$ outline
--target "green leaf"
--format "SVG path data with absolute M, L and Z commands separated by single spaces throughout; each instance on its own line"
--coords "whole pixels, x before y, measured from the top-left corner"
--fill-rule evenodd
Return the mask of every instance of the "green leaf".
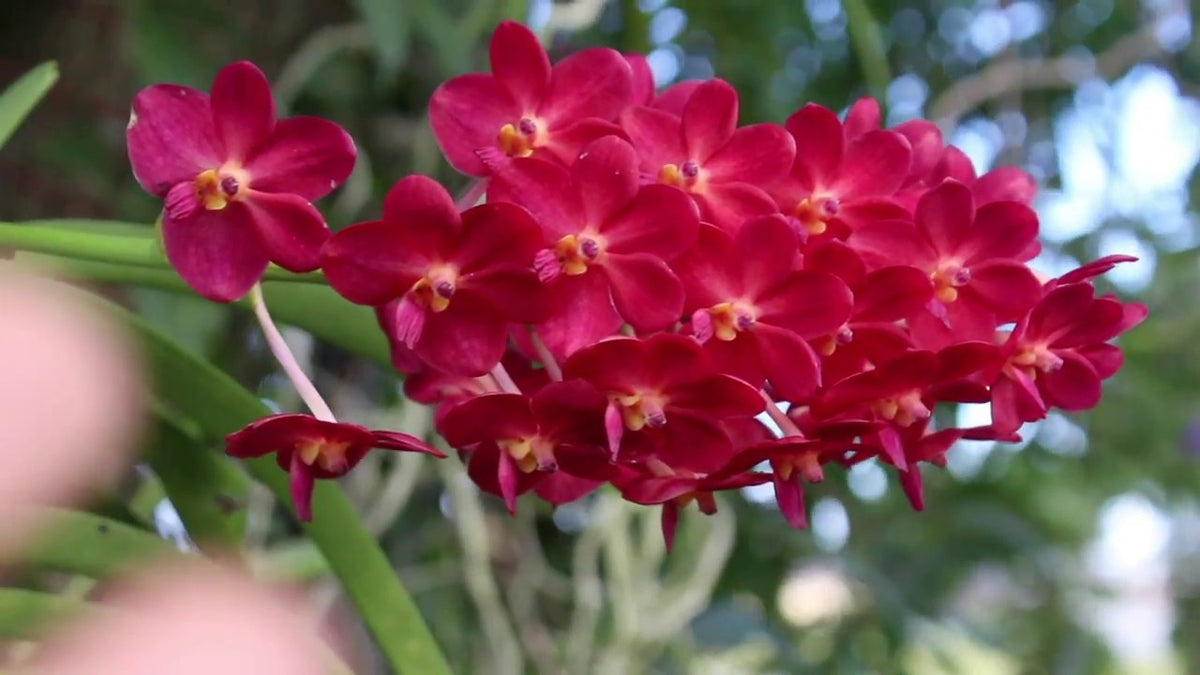
M 7 88 L 0 96 L 0 148 L 4 145 L 27 116 L 58 79 L 59 73 L 57 64 L 51 60 L 32 69 Z
M 366 28 L 373 40 L 378 56 L 381 74 L 385 76 L 394 75 L 403 65 L 406 59 L 410 43 L 409 22 L 406 13 L 407 3 L 400 0 L 358 0 L 356 3 Z
M 306 534 L 316 544 L 378 642 L 394 671 L 412 675 L 449 675 L 449 666 L 414 603 L 372 535 L 367 531 L 340 487 L 332 481 L 318 481 L 314 493 L 314 521 L 302 525 Z M 272 412 L 261 401 L 213 365 L 184 350 L 135 315 L 114 304 L 97 298 L 110 312 L 128 324 L 140 342 L 148 371 L 154 375 L 155 392 L 172 410 L 191 419 L 209 438 L 220 438 Z M 251 474 L 270 488 L 283 503 L 290 504 L 289 476 L 278 468 L 273 457 L 267 456 L 244 462 Z
M 105 611 L 98 607 L 74 598 L 64 597 L 31 590 L 14 588 L 0 588 L 0 640 L 27 640 L 41 637 L 43 628 L 77 616 L 83 611 L 96 613 Z
M 144 530 L 93 514 L 56 508 L 47 508 L 38 516 L 43 518 L 42 534 L 29 546 L 21 550 L 14 560 L 33 567 L 72 573 L 99 579 L 133 566 L 145 564 L 148 560 L 182 555 L 166 541 Z
M 181 427 L 179 423 L 160 411 L 145 457 L 162 484 L 192 539 L 203 549 L 208 544 L 215 544 L 219 550 L 240 549 L 245 532 L 246 516 L 244 506 L 252 488 L 251 480 L 236 466 L 226 460 Z
M 264 294 L 273 317 L 280 323 L 304 329 L 324 341 L 390 368 L 390 352 L 386 337 L 379 328 L 372 309 L 352 304 L 340 297 L 330 288 L 316 284 L 268 281 L 263 284 Z M 37 257 L 36 260 L 70 278 L 95 282 L 138 286 L 194 295 L 193 291 L 171 270 L 56 257 Z M 249 312 L 249 303 L 244 300 L 229 305 Z

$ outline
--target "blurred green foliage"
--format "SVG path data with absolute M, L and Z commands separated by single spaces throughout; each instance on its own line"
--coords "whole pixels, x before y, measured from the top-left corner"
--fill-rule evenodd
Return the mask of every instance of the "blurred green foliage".
M 446 488 L 461 478 L 382 458 L 367 463 L 346 481 L 393 560 L 460 672 L 677 673 L 755 672 L 1010 673 L 1200 672 L 1200 596 L 1198 519 L 1200 478 L 1200 366 L 1196 204 L 1200 191 L 1192 159 L 1182 234 L 1167 238 L 1153 227 L 1154 211 L 1103 212 L 1094 228 L 1057 240 L 1049 249 L 1084 260 L 1102 252 L 1106 232 L 1129 231 L 1157 258 L 1153 278 L 1133 291 L 1152 308 L 1151 320 L 1122 341 L 1128 364 L 1107 386 L 1104 403 L 1089 415 L 1043 424 L 1025 447 L 1000 447 L 955 474 L 927 470 L 928 510 L 913 514 L 894 483 L 881 494 L 835 473 L 813 493 L 815 532 L 791 532 L 771 506 L 731 497 L 714 520 L 687 513 L 675 554 L 663 557 L 654 510 L 625 508 L 607 494 L 555 515 L 530 500 L 514 520 L 493 502 Z M 1005 135 L 986 160 L 1028 166 L 1049 190 L 1065 189 L 1062 116 L 1081 101 L 1081 84 L 1122 79 L 1136 64 L 1151 64 L 1169 77 L 1184 97 L 1200 93 L 1200 47 L 1193 38 L 1195 11 L 1181 0 L 818 0 L 713 2 L 698 0 L 541 1 L 435 0 L 65 1 L 52 3 L 8 2 L 0 12 L 0 83 L 49 58 L 61 63 L 61 83 L 0 156 L 0 219 L 103 218 L 152 223 L 158 206 L 130 177 L 122 143 L 129 99 L 146 83 L 169 81 L 205 88 L 221 64 L 247 57 L 272 76 L 284 111 L 326 116 L 348 127 L 361 147 L 361 164 L 345 188 L 323 205 L 335 227 L 376 215 L 386 187 L 409 171 L 434 174 L 453 189 L 466 183 L 442 161 L 424 119 L 428 95 L 446 77 L 486 67 L 486 38 L 497 20 L 534 18 L 554 56 L 595 44 L 649 52 L 679 78 L 722 76 L 740 90 L 743 122 L 781 120 L 807 101 L 842 109 L 862 95 L 881 94 L 892 121 L 929 114 L 947 131 L 1020 119 L 1021 135 Z M 285 398 L 246 316 L 162 291 L 115 289 L 107 291 L 265 396 Z M 1152 506 L 1170 535 L 1157 561 L 1114 587 L 1089 565 L 1106 505 L 1131 493 Z M 340 407 L 396 426 L 420 413 L 397 411 L 395 378 L 377 365 L 318 342 L 313 357 Z M 1103 598 L 1120 596 L 1128 630 L 1139 628 L 1128 598 L 1155 598 L 1175 628 L 1168 650 L 1122 660 L 1094 625 Z M 254 525 L 263 547 L 286 546 L 289 533 L 278 522 Z M 994 32 L 1003 27 L 1011 39 L 997 46 Z

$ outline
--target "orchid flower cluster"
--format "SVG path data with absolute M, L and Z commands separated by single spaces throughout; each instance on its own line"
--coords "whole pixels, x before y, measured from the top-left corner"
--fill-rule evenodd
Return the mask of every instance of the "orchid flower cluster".
M 332 233 L 312 203 L 348 178 L 356 157 L 351 137 L 332 122 L 305 117 L 277 120 L 268 82 L 251 63 L 235 63 L 219 72 L 210 95 L 184 87 L 157 84 L 137 94 L 128 131 L 129 155 L 140 184 L 165 200 L 162 231 L 166 254 L 185 281 L 204 297 L 227 303 L 253 291 L 270 262 L 295 273 L 319 270 L 345 300 L 374 308 L 409 399 L 435 407 L 437 431 L 464 457 L 472 480 L 515 510 L 518 496 L 530 491 L 558 506 L 610 484 L 631 502 L 662 506 L 663 531 L 669 546 L 681 508 L 695 502 L 707 514 L 717 509 L 714 492 L 772 482 L 781 512 L 792 526 L 805 527 L 804 485 L 821 481 L 829 464 L 848 466 L 874 458 L 895 468 L 914 509 L 923 509 L 922 465 L 942 465 L 957 439 L 1018 440 L 1021 424 L 1044 418 L 1051 408 L 1080 412 L 1099 403 L 1102 383 L 1122 366 L 1122 352 L 1110 341 L 1146 318 L 1145 306 L 1096 294 L 1092 279 L 1132 257 L 1112 255 L 1050 280 L 1028 267 L 1040 249 L 1032 177 L 1008 166 L 977 176 L 969 159 L 925 119 L 883 129 L 879 104 L 861 99 L 844 116 L 810 103 L 779 124 L 739 125 L 739 93 L 724 80 L 688 81 L 657 92 L 645 57 L 589 48 L 553 64 L 531 31 L 508 21 L 491 36 L 491 71 L 452 78 L 434 92 L 428 114 L 447 161 L 474 182 L 459 201 L 426 175 L 405 176 L 386 194 L 381 218 Z M 262 420 L 228 437 L 227 453 L 243 458 L 274 453 L 291 476 L 298 516 L 310 519 L 313 481 L 345 475 L 372 447 L 440 454 L 420 438 L 337 422 L 313 389 L 306 397 L 315 416 L 288 414 Z M 939 404 L 990 403 L 992 424 L 975 428 L 935 428 L 932 413 Z M 312 387 L 285 354 L 281 359 L 303 394 Z

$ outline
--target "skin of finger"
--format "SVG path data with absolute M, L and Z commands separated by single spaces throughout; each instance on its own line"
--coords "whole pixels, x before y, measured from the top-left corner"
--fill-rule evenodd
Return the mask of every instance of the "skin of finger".
M 52 281 L 16 272 L 0 267 L 0 467 L 0 554 L 9 550 L 20 534 L 30 529 L 30 505 L 68 503 L 115 476 L 126 464 L 125 452 L 135 444 L 140 418 L 142 387 L 134 351 L 117 325 L 84 300 L 82 292 Z
M 123 675 L 257 675 L 261 674 L 326 675 L 329 671 L 311 622 L 299 606 L 243 578 L 210 565 L 197 564 L 188 568 L 175 568 L 147 573 L 112 594 L 105 617 L 87 620 L 66 630 L 44 645 L 23 675 L 89 675 L 95 673 L 119 673 Z

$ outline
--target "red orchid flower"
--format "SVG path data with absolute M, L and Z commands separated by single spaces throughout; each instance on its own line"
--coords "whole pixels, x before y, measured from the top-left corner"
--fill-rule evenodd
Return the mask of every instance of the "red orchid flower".
M 244 296 L 273 262 L 293 272 L 308 272 L 318 268 L 320 247 L 330 235 L 324 219 L 310 202 L 327 194 L 344 181 L 355 165 L 356 149 L 350 136 L 337 124 L 311 116 L 278 120 L 269 84 L 260 69 L 247 61 L 225 66 L 216 76 L 211 95 L 179 85 L 161 84 L 148 87 L 135 96 L 126 133 L 128 153 L 135 176 L 145 190 L 166 200 L 161 230 L 167 257 L 183 279 L 201 295 L 216 302 L 228 302 Z
M 796 157 L 789 176 L 771 191 L 779 206 L 790 219 L 803 239 L 824 234 L 832 226 L 831 235 L 843 238 L 864 223 L 905 218 L 908 212 L 890 198 L 903 184 L 911 163 L 911 147 L 903 135 L 892 131 L 871 130 L 852 137 L 832 110 L 810 103 L 787 119 L 785 127 L 796 143 Z
M 831 273 L 842 279 L 850 289 L 855 300 L 849 320 L 812 343 L 822 358 L 821 368 L 825 381 L 835 382 L 866 369 L 869 364 L 885 361 L 913 348 L 908 332 L 899 322 L 909 319 L 923 309 L 932 297 L 933 288 L 928 276 L 918 269 L 904 265 L 883 267 L 869 272 L 856 252 L 840 240 L 828 240 L 811 249 L 804 257 L 804 265 L 807 270 Z
M 703 474 L 685 470 L 676 470 L 657 460 L 650 460 L 645 467 L 620 466 L 611 480 L 627 501 L 648 505 L 662 504 L 661 528 L 668 553 L 672 549 L 680 510 L 695 502 L 702 513 L 709 515 L 716 513 L 717 505 L 714 493 L 725 490 L 733 490 L 765 483 L 771 480 L 771 474 L 741 470 L 736 471 L 723 468 L 713 473 Z
M 512 202 L 528 209 L 541 226 L 548 245 L 534 258 L 534 265 L 553 296 L 553 314 L 537 329 L 554 354 L 562 359 L 580 347 L 615 333 L 626 322 L 639 332 L 652 332 L 673 326 L 682 316 L 684 289 L 667 264 L 693 244 L 699 225 L 697 210 L 686 194 L 676 188 L 660 185 L 639 186 L 636 151 L 628 143 L 612 135 L 590 143 L 569 170 L 534 158 L 514 160 L 493 178 L 489 187 L 489 200 Z
M 639 153 L 642 171 L 649 180 L 679 187 L 688 192 L 700 207 L 703 220 L 733 231 L 749 216 L 767 214 L 777 211 L 774 202 L 764 190 L 785 176 L 795 157 L 795 143 L 785 129 L 775 124 L 758 124 L 737 128 L 738 94 L 726 81 L 717 79 L 696 86 L 679 116 L 653 107 L 635 106 L 625 111 L 620 122 Z
M 878 454 L 886 460 L 891 456 L 904 456 L 904 464 L 898 467 L 902 487 L 914 510 L 921 511 L 925 508 L 923 476 L 919 465 L 923 462 L 942 467 L 946 465 L 946 454 L 955 443 L 964 436 L 964 429 L 947 429 L 933 432 L 927 419 L 924 423 L 901 427 L 888 425 L 879 430 L 873 440 L 883 446 Z
M 1071 412 L 1094 408 L 1101 399 L 1101 381 L 1115 374 L 1124 362 L 1121 350 L 1109 341 L 1142 322 L 1147 316 L 1148 309 L 1140 303 L 1123 303 L 1112 297 L 1094 297 L 1094 288 L 1087 282 L 1062 284 L 1052 289 L 1031 311 L 1028 317 L 1017 325 L 1003 347 L 1007 356 L 1002 375 L 992 386 L 992 430 L 1002 435 L 1016 431 L 1023 422 L 1043 419 L 1051 405 Z
M 483 490 L 503 498 L 510 512 L 515 512 L 516 497 L 532 489 L 554 505 L 573 501 L 593 491 L 607 478 L 611 468 L 605 450 L 604 412 L 606 399 L 587 382 L 577 381 L 550 383 L 532 396 L 508 393 L 483 394 L 455 405 L 439 421 L 438 429 L 452 447 L 470 450 L 468 473 Z
M 874 419 L 904 429 L 931 417 L 933 403 L 937 401 L 979 402 L 987 400 L 987 389 L 983 382 L 991 381 L 1003 363 L 1003 354 L 994 344 L 979 342 L 963 342 L 937 352 L 925 351 L 912 351 L 832 385 L 817 398 L 811 407 L 811 414 L 818 419 L 846 417 L 857 419 Z M 900 446 L 882 430 L 875 434 L 886 459 L 902 470 L 907 470 L 907 460 Z
M 900 264 L 912 266 L 927 274 L 934 285 L 934 297 L 926 311 L 917 314 L 910 323 L 917 346 L 937 348 L 965 340 L 991 340 L 997 324 L 1019 320 L 1042 295 L 1041 283 L 1023 262 L 1038 231 L 1037 214 L 1028 207 L 1013 201 L 992 202 L 976 209 L 971 191 L 961 183 L 949 180 L 926 192 L 916 207 L 915 224 L 905 221 L 887 221 L 863 226 L 847 240 L 871 268 Z
M 541 231 L 526 211 L 510 203 L 488 203 L 459 213 L 446 189 L 428 177 L 416 175 L 401 179 L 386 196 L 382 220 L 356 224 L 337 233 L 322 249 L 322 266 L 332 288 L 352 302 L 379 307 L 398 299 L 394 314 L 394 336 L 430 366 L 452 374 L 470 376 L 483 375 L 498 364 L 506 348 L 508 322 L 535 322 L 545 317 L 540 285 L 531 265 L 542 240 Z
M 536 156 L 568 164 L 576 157 L 580 148 L 596 138 L 622 131 L 612 122 L 629 103 L 633 85 L 631 68 L 619 52 L 605 48 L 593 48 L 577 52 L 552 67 L 545 51 L 528 27 L 506 20 L 493 33 L 490 50 L 492 73 L 473 73 L 454 78 L 440 85 L 430 100 L 430 122 L 438 143 L 451 165 L 466 175 L 485 177 L 513 157 Z
M 252 458 L 274 453 L 279 466 L 290 473 L 293 504 L 298 518 L 305 523 L 312 520 L 312 496 L 315 479 L 336 478 L 346 474 L 373 448 L 425 453 L 442 459 L 443 454 L 416 437 L 400 432 L 369 430 L 358 425 L 325 421 L 303 414 L 278 414 L 261 419 L 226 437 L 226 454 L 240 458 Z
M 734 448 L 732 441 L 720 422 L 729 418 L 752 417 L 763 410 L 764 402 L 757 390 L 739 379 L 718 372 L 702 347 L 692 338 L 678 334 L 662 333 L 645 339 L 612 338 L 578 351 L 563 365 L 564 379 L 579 378 L 588 381 L 608 397 L 604 421 L 609 450 L 614 458 L 639 460 L 655 458 L 676 470 L 710 472 L 725 464 Z
M 809 396 L 822 382 L 818 359 L 807 341 L 831 332 L 842 326 L 849 316 L 854 299 L 845 284 L 831 274 L 796 269 L 798 260 L 798 237 L 782 216 L 774 215 L 750 220 L 733 236 L 714 226 L 703 225 L 695 247 L 675 264 L 687 292 L 686 310 L 690 313 L 692 331 L 721 370 L 760 388 L 766 380 L 783 399 L 799 400 Z

